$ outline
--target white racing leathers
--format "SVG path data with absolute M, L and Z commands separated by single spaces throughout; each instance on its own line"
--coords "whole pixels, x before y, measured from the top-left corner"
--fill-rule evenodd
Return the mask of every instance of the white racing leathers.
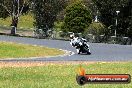
M 89 46 L 86 39 L 75 37 L 72 39 L 71 38 L 70 44 L 74 47 L 76 48 L 78 54 L 82 54 L 80 53 L 85 54 L 86 54 L 90 55 L 91 53 L 89 47 Z

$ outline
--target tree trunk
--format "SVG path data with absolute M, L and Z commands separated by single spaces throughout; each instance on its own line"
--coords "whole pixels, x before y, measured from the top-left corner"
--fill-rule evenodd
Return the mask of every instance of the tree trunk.
M 13 17 L 12 20 L 11 28 L 12 27 L 11 31 L 11 35 L 16 35 L 17 26 L 18 22 L 18 17 Z

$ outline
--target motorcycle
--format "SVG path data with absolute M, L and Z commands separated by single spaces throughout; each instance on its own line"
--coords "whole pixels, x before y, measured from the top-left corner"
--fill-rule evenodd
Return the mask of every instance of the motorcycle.
M 87 43 L 86 39 L 75 39 L 73 43 L 72 42 L 72 46 L 76 48 L 78 54 L 86 54 L 90 55 L 91 54 L 88 43 Z

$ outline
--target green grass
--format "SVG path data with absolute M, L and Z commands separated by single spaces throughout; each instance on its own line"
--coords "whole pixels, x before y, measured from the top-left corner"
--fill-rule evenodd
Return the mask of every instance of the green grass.
M 25 15 L 21 15 L 19 19 L 18 25 L 18 29 L 22 29 L 20 30 L 24 29 L 29 30 L 34 30 L 29 28 L 34 28 L 33 23 L 34 21 L 35 23 L 34 17 L 33 19 L 33 14 L 29 13 Z M 10 27 L 12 20 L 12 18 L 10 17 L 5 18 L 7 19 L 0 18 L 0 25 L 7 25 L 7 27 Z M 59 31 L 62 29 L 60 29 L 63 23 L 64 22 L 55 22 L 54 25 L 55 25 L 54 28 L 58 30 L 55 31 Z M 24 28 L 21 28 L 22 27 Z
M 63 51 L 51 48 L 43 47 L 28 45 L 20 44 L 8 42 L 0 42 L 0 58 L 4 59 L 9 58 L 20 58 L 35 57 L 41 57 L 50 56 L 54 56 L 64 54 L 64 52 Z
M 18 26 L 18 28 L 23 27 L 22 29 L 26 29 L 33 30 L 29 28 L 34 28 L 33 23 L 34 22 L 33 15 L 29 13 L 28 15 L 24 15 L 20 16 Z M 5 25 L 10 26 L 11 24 L 11 19 L 12 21 L 11 17 L 8 17 L 5 19 L 0 18 L 0 25 Z
M 79 67 L 79 65 L 49 65 L 47 66 L 34 67 L 30 67 L 24 68 L 25 67 L 13 68 L 1 68 L 0 71 L 0 88 L 132 88 L 132 83 L 128 84 L 87 84 L 83 86 L 80 87 L 76 82 L 75 78 L 77 73 L 76 71 Z M 86 73 L 89 74 L 93 73 L 96 74 L 117 74 L 131 74 L 132 76 L 132 62 L 128 62 L 126 63 L 99 63 L 87 65 L 81 65 L 86 69 Z

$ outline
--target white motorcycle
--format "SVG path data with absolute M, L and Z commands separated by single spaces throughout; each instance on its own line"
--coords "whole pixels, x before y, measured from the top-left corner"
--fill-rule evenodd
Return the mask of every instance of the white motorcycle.
M 78 54 L 86 54 L 90 55 L 91 53 L 89 47 L 89 46 L 86 39 L 80 38 L 75 38 L 71 41 L 71 45 L 76 48 Z

